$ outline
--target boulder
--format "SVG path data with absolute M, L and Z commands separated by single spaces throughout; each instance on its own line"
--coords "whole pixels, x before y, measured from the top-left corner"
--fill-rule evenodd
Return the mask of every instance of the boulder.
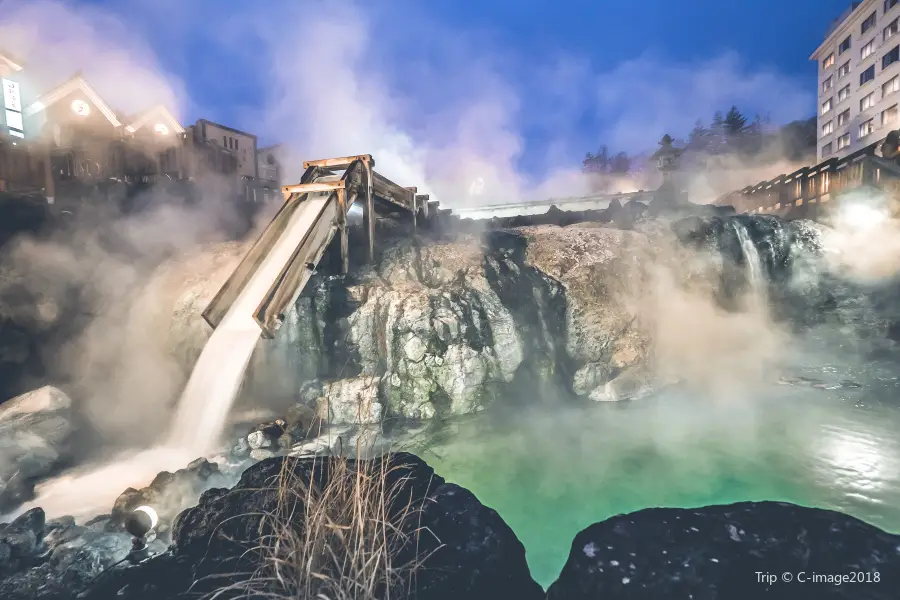
M 655 508 L 617 516 L 590 526 L 577 535 L 559 578 L 549 587 L 546 600 L 563 600 L 692 598 L 696 600 L 777 598 L 790 599 L 801 598 L 871 600 L 895 599 L 900 585 L 900 538 L 842 513 L 777 502 L 746 502 L 693 509 Z M 835 582 L 834 576 L 863 580 Z M 792 581 L 786 582 L 781 578 L 786 572 Z M 825 577 L 814 581 L 814 575 Z
M 483 505 L 468 491 L 446 482 L 421 460 L 410 454 L 394 454 L 378 460 L 272 458 L 250 467 L 233 489 L 212 489 L 203 494 L 198 505 L 180 514 L 173 531 L 173 550 L 136 567 L 114 570 L 85 595 L 92 599 L 109 598 L 166 600 L 180 597 L 195 579 L 202 579 L 192 589 L 192 593 L 208 593 L 233 584 L 234 592 L 221 597 L 230 598 L 248 590 L 290 594 L 291 584 L 305 585 L 309 580 L 297 581 L 304 574 L 281 570 L 285 587 L 267 578 L 267 561 L 274 559 L 275 539 L 290 552 L 292 539 L 303 540 L 312 523 L 326 523 L 310 509 L 324 505 L 306 505 L 306 488 L 311 482 L 319 489 L 339 489 L 338 496 L 329 496 L 328 512 L 350 499 L 357 482 L 373 475 L 386 486 L 385 502 L 370 505 L 397 527 L 396 533 L 377 528 L 376 520 L 367 523 L 371 534 L 363 547 L 379 552 L 381 539 L 389 540 L 387 549 L 398 578 L 391 583 L 396 597 L 415 597 L 421 600 L 466 598 L 474 600 L 504 597 L 526 600 L 543 598 L 543 590 L 529 577 L 524 548 L 498 514 Z M 316 540 L 341 553 L 340 539 L 353 533 L 350 529 L 339 537 L 324 537 L 325 529 L 316 529 Z M 237 574 L 256 572 L 255 583 Z M 328 514 L 341 526 L 343 513 Z M 325 488 L 341 480 L 350 487 Z M 358 547 L 353 546 L 354 557 L 361 558 Z M 261 546 L 269 549 L 261 554 L 255 549 Z
M 133 510 L 140 506 L 150 506 L 158 513 L 159 521 L 155 531 L 167 540 L 169 530 L 176 516 L 187 507 L 193 505 L 205 490 L 226 484 L 228 480 L 220 471 L 217 463 L 212 462 L 200 457 L 185 468 L 171 473 L 166 471 L 160 472 L 147 487 L 139 489 L 129 488 L 117 497 L 108 520 L 104 523 L 104 530 L 108 532 L 124 532 L 125 521 Z
M 261 341 L 252 358 L 238 403 L 257 405 L 261 399 L 282 412 L 299 402 L 330 422 L 363 425 L 391 418 L 414 420 L 478 412 L 500 400 L 551 399 L 574 394 L 586 398 L 620 369 L 643 361 L 647 354 L 647 336 L 626 297 L 641 281 L 637 268 L 648 244 L 646 235 L 587 224 L 530 226 L 478 235 L 459 234 L 423 244 L 409 239 L 388 241 L 374 265 L 355 268 L 353 276 L 342 279 L 315 275 L 285 320 L 276 339 Z M 238 262 L 240 246 L 210 247 L 207 260 L 217 275 L 206 283 L 181 271 L 178 265 L 165 265 L 149 288 L 174 297 L 175 314 L 172 319 L 171 354 L 191 364 L 208 335 L 198 314 L 220 283 L 226 260 Z M 196 272 L 202 258 L 193 257 L 184 268 Z M 575 373 L 589 364 L 590 375 Z M 243 457 L 253 449 L 271 448 L 238 448 Z
M 12 399 L 0 405 L 0 514 L 9 512 L 33 497 L 34 483 L 43 477 L 50 475 L 66 461 L 73 429 L 71 400 L 61 391 L 51 386 L 45 386 Z
M 0 525 L 0 577 L 4 576 L 31 566 L 44 535 L 45 525 L 45 515 L 41 509 L 37 508 L 25 512 L 10 523 Z

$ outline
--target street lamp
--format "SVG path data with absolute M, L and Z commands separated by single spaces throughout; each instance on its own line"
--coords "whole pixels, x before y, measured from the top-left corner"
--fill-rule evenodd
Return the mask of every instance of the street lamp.
M 129 561 L 136 564 L 148 557 L 146 536 L 155 528 L 159 520 L 158 514 L 151 506 L 138 506 L 125 521 L 125 529 L 133 536 L 131 553 L 127 557 Z

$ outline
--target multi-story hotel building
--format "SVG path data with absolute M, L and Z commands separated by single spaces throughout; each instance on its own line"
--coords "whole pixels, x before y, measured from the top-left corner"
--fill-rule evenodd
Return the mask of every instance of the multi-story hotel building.
M 900 0 L 864 0 L 852 4 L 831 26 L 824 41 L 809 58 L 818 62 L 818 159 L 846 156 L 885 137 L 888 131 L 899 128 L 898 111 L 900 104 Z

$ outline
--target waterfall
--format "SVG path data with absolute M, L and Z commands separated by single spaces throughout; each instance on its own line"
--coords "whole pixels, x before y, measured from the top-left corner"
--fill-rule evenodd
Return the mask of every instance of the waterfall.
M 751 294 L 754 299 L 762 304 L 766 302 L 768 284 L 761 256 L 755 243 L 745 225 L 739 219 L 732 219 L 731 223 L 741 247 L 742 256 Z

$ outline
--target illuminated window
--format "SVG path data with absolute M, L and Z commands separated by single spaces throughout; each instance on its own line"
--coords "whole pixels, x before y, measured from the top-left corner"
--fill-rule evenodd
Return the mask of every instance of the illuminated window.
M 870 108 L 875 105 L 874 92 L 867 95 L 860 100 L 860 111 L 864 111 Z
M 872 40 L 861 47 L 861 61 L 867 58 L 874 53 L 875 49 L 875 42 L 876 41 Z
M 834 125 L 833 121 L 829 121 L 823 125 L 822 128 L 822 136 L 830 135 L 834 130 Z
M 883 41 L 887 41 L 895 35 L 900 31 L 900 19 L 896 18 L 886 26 L 883 30 Z
M 832 99 L 828 98 L 825 102 L 822 103 L 821 108 L 821 114 L 827 114 L 832 108 Z
M 842 88 L 838 91 L 837 100 L 838 102 L 842 102 L 850 97 L 850 85 L 848 84 Z
M 889 81 L 882 85 L 882 95 L 886 96 L 895 92 L 900 91 L 900 76 L 895 76 L 889 80 Z
M 859 137 L 860 139 L 864 138 L 874 132 L 874 119 L 868 119 L 868 120 L 859 125 Z
M 849 60 L 839 67 L 837 75 L 839 80 L 850 73 L 850 62 Z
M 835 62 L 835 58 L 834 53 L 830 53 L 822 62 L 822 67 L 823 69 L 828 68 L 833 66 Z
M 838 138 L 837 142 L 837 146 L 838 150 L 840 150 L 850 145 L 850 134 L 846 133 Z

